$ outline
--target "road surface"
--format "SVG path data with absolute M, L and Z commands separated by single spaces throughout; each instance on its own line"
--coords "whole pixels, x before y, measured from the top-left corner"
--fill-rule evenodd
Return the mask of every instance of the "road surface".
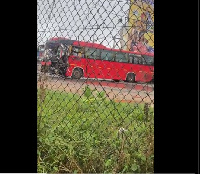
M 82 95 L 84 90 L 84 87 L 88 85 L 91 89 L 95 89 L 98 91 L 103 91 L 105 92 L 108 99 L 114 100 L 117 102 L 126 102 L 149 103 L 153 108 L 154 100 L 154 85 L 152 84 L 141 84 L 135 83 L 117 82 L 101 80 L 89 79 L 81 79 L 77 80 L 69 78 L 65 79 L 57 76 L 54 76 L 46 74 L 47 78 L 46 82 L 45 80 L 45 85 L 48 89 L 57 90 L 68 92 L 75 93 Z M 39 77 L 44 75 L 40 73 L 39 69 L 38 72 L 38 87 L 40 86 L 41 82 L 39 81 Z

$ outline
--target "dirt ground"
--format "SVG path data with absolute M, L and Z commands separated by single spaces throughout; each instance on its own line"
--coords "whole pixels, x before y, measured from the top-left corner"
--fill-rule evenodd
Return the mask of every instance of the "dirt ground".
M 101 86 L 101 84 L 100 82 L 98 86 L 95 82 L 95 86 L 93 83 L 86 84 L 83 80 L 81 81 L 74 80 L 68 79 L 63 79 L 48 77 L 41 76 L 41 73 L 38 78 L 38 82 L 37 84 L 39 89 L 41 84 L 45 84 L 44 85 L 47 89 L 63 91 L 81 95 L 83 94 L 84 88 L 88 84 L 91 89 L 95 89 L 98 91 L 103 91 L 105 92 L 108 99 L 111 99 L 116 101 L 117 102 L 122 102 L 141 103 L 149 103 L 151 107 L 154 107 L 154 92 L 148 92 L 140 90 L 140 91 L 133 89 L 122 89 L 113 87 Z M 42 77 L 42 79 L 46 78 L 46 80 L 40 80 L 40 77 Z

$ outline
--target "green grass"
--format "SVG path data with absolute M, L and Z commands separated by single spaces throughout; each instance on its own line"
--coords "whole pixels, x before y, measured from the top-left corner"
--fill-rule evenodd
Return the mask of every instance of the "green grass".
M 149 108 L 145 113 L 144 109 L 144 105 L 121 103 L 115 103 L 114 101 L 106 100 L 103 92 L 92 91 L 90 88 L 86 87 L 85 92 L 83 96 L 76 95 L 69 93 L 46 90 L 38 90 L 38 172 L 51 173 L 103 173 L 118 172 L 122 173 L 129 172 L 145 173 L 154 171 L 153 165 L 154 157 L 154 125 L 153 121 L 154 117 L 153 110 Z M 127 130 L 119 134 L 119 128 L 124 128 Z

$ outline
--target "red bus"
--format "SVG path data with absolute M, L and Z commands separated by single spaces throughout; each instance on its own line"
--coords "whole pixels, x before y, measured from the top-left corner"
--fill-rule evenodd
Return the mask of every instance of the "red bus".
M 67 77 L 71 77 L 75 79 L 79 79 L 83 77 L 86 78 L 90 78 L 105 79 L 117 81 L 121 80 L 131 82 L 149 82 L 153 80 L 154 74 L 154 53 L 143 53 L 127 51 L 123 50 L 115 49 L 108 48 L 100 44 L 92 43 L 77 41 L 67 41 L 68 45 L 66 43 L 64 47 L 64 42 L 61 43 L 62 46 L 58 47 L 56 55 L 63 60 L 65 56 L 65 61 L 62 61 L 66 64 L 66 68 L 64 70 L 64 75 Z M 65 50 L 61 49 L 65 47 Z

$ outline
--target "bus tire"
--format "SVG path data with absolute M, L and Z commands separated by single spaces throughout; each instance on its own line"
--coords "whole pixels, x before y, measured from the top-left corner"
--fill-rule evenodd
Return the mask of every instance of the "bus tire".
M 135 74 L 134 73 L 130 73 L 128 74 L 127 75 L 126 81 L 128 82 L 133 83 L 135 82 Z
M 76 68 L 73 70 L 72 77 L 74 79 L 80 79 L 83 75 L 83 73 L 81 69 L 80 68 Z

